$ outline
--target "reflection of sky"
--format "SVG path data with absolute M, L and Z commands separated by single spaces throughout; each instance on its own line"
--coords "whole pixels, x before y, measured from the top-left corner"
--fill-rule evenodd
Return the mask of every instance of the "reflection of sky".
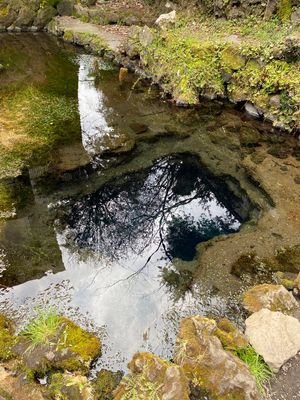
M 99 152 L 99 144 L 102 138 L 112 132 L 113 128 L 108 126 L 105 115 L 109 111 L 105 108 L 104 101 L 104 96 L 102 92 L 95 87 L 95 80 L 92 75 L 93 69 L 93 65 L 96 61 L 95 57 L 87 55 L 81 55 L 79 61 L 78 99 L 79 105 L 80 118 L 82 133 L 82 142 L 85 149 L 89 154 L 93 155 Z
M 84 257 L 79 255 L 78 251 L 64 246 L 68 231 L 56 235 L 61 250 L 65 271 L 36 280 L 27 282 L 11 289 L 7 296 L 14 299 L 14 304 L 22 304 L 26 302 L 32 307 L 38 297 L 46 291 L 50 291 L 45 298 L 58 305 L 64 313 L 70 306 L 74 309 L 78 309 L 82 315 L 89 315 L 96 325 L 100 327 L 105 326 L 108 338 L 105 344 L 105 352 L 100 361 L 101 366 L 113 368 L 124 368 L 133 353 L 139 350 L 145 350 L 154 351 L 162 356 L 170 356 L 178 321 L 183 317 L 208 310 L 218 312 L 218 307 L 222 310 L 219 314 L 223 315 L 226 304 L 217 297 L 210 298 L 208 305 L 202 302 L 200 295 L 192 296 L 189 292 L 185 298 L 174 303 L 169 291 L 162 283 L 160 276 L 161 269 L 157 266 L 165 266 L 167 261 L 162 260 L 163 253 L 161 250 L 154 255 L 146 268 L 136 275 L 132 275 L 157 248 L 158 234 L 154 236 L 153 240 L 142 254 L 135 253 L 134 249 L 130 249 L 126 255 L 118 260 L 105 259 L 103 255 L 90 252 Z M 219 205 L 215 198 L 213 198 L 202 208 L 198 199 L 194 199 L 191 203 L 181 206 L 177 213 L 179 215 L 192 214 L 196 219 L 203 214 L 212 217 L 224 215 L 224 208 Z M 67 301 L 61 295 L 61 287 L 68 283 L 69 296 Z M 115 356 L 116 350 L 120 353 L 119 357 Z M 48 290 L 52 286 L 53 290 Z
M 70 306 L 74 309 L 78 308 L 79 312 L 84 315 L 88 314 L 97 326 L 106 326 L 108 340 L 104 343 L 105 351 L 99 362 L 101 366 L 108 366 L 112 368 L 124 368 L 131 356 L 138 350 L 149 350 L 154 351 L 163 356 L 170 356 L 178 321 L 184 316 L 202 312 L 206 309 L 212 310 L 221 307 L 223 315 L 226 304 L 216 297 L 210 300 L 209 306 L 202 303 L 200 297 L 187 294 L 185 301 L 181 300 L 174 304 L 166 288 L 162 286 L 158 274 L 158 270 L 149 267 L 140 274 L 131 279 L 125 280 L 131 272 L 132 265 L 128 262 L 129 269 L 124 265 L 116 263 L 108 268 L 105 260 L 100 260 L 94 256 L 82 261 L 78 256 L 63 246 L 64 236 L 58 236 L 63 259 L 66 270 L 54 275 L 49 275 L 37 280 L 30 281 L 15 287 L 8 292 L 7 297 L 13 299 L 13 303 L 17 306 L 27 302 L 29 307 L 35 306 L 35 299 L 48 289 L 49 292 L 43 299 L 49 300 L 65 313 Z M 68 288 L 69 295 L 66 301 L 61 294 L 61 288 L 65 283 Z M 143 337 L 144 333 L 148 333 L 148 338 Z M 121 356 L 116 357 L 117 350 Z M 51 285 L 54 290 L 49 291 Z

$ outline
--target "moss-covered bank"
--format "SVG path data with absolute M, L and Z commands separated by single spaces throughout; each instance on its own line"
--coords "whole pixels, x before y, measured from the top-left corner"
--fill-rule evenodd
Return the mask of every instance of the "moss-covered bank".
M 200 20 L 184 20 L 179 18 L 175 26 L 167 30 L 159 31 L 137 28 L 131 38 L 127 53 L 133 57 L 140 57 L 139 66 L 146 70 L 163 89 L 172 96 L 175 102 L 180 105 L 194 105 L 199 103 L 199 96 L 211 98 L 227 98 L 236 103 L 250 102 L 255 106 L 254 113 L 273 122 L 276 126 L 290 130 L 300 129 L 300 61 L 299 57 L 300 35 L 295 27 L 289 24 L 280 25 L 276 19 L 265 22 L 251 18 L 240 21 L 220 21 L 212 19 Z

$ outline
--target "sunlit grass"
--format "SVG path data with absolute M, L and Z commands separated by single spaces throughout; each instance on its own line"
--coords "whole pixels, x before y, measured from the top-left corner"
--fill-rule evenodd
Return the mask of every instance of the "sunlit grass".
M 50 339 L 57 331 L 61 323 L 61 318 L 53 307 L 47 310 L 43 310 L 39 309 L 37 312 L 37 316 L 29 322 L 29 324 L 25 327 L 21 333 L 21 335 L 27 338 L 31 341 L 31 349 L 41 344 L 48 344 Z
M 264 385 L 273 375 L 273 373 L 269 366 L 265 363 L 262 357 L 256 352 L 252 346 L 248 346 L 243 348 L 237 349 L 234 350 L 234 353 L 247 365 L 249 369 L 251 374 L 255 377 L 257 385 L 261 393 L 265 393 L 265 389 Z

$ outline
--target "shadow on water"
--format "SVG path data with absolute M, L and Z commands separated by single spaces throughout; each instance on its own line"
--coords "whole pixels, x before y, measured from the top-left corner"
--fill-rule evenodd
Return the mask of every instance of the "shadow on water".
M 69 74 L 66 82 L 70 96 L 77 96 L 81 130 L 80 139 L 76 134 L 69 143 L 61 143 L 52 151 L 51 162 L 41 159 L 24 172 L 27 200 L 17 208 L 15 217 L 0 226 L 0 266 L 3 270 L 1 284 L 11 287 L 2 292 L 1 307 L 16 312 L 24 322 L 35 305 L 54 304 L 60 311 L 78 320 L 82 316 L 93 322 L 95 330 L 100 330 L 104 345 L 104 351 L 97 367 L 123 368 L 136 350 L 154 351 L 164 357 L 170 357 L 178 323 L 182 317 L 197 313 L 216 316 L 233 316 L 238 320 L 237 305 L 234 299 L 221 295 L 211 287 L 193 283 L 193 273 L 197 267 L 197 245 L 217 236 L 236 232 L 244 221 L 249 219 L 254 208 L 235 178 L 222 179 L 224 164 L 230 172 L 238 170 L 239 143 L 233 133 L 226 137 L 226 152 L 223 131 L 220 127 L 226 118 L 241 123 L 231 109 L 228 115 L 224 114 L 220 105 L 208 106 L 202 110 L 174 110 L 171 106 L 158 100 L 156 91 L 136 82 L 136 77 L 129 75 L 126 82 L 118 83 L 118 71 L 98 58 L 86 55 L 79 55 L 73 50 L 59 47 L 57 42 L 43 35 L 29 36 L 12 36 L 6 51 L 17 46 L 26 52 L 30 43 L 39 59 L 37 65 L 21 54 L 22 68 L 15 67 L 16 81 L 32 83 L 38 79 L 39 85 L 56 90 L 65 75 Z M 210 162 L 220 176 L 216 179 L 206 168 L 205 161 Z M 60 70 L 61 52 L 65 53 L 64 62 Z M 53 68 L 48 65 L 49 56 L 53 62 Z M 56 83 L 55 70 L 60 71 Z M 7 74 L 5 84 L 10 85 Z

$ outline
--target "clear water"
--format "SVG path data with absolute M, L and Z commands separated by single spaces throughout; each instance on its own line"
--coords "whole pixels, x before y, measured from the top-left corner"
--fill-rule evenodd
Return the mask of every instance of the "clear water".
M 72 143 L 55 149 L 55 166 L 44 165 L 42 160 L 30 167 L 23 177 L 31 193 L 30 199 L 18 210 L 17 217 L 2 224 L 0 237 L 2 272 L 1 282 L 5 287 L 1 295 L 1 307 L 26 322 L 35 306 L 51 304 L 83 325 L 91 328 L 103 339 L 104 351 L 96 368 L 103 366 L 123 370 L 134 352 L 142 349 L 152 351 L 164 357 L 170 357 L 179 321 L 185 316 L 200 313 L 216 316 L 234 315 L 236 311 L 235 301 L 201 284 L 192 284 L 192 277 L 197 265 L 197 245 L 216 236 L 235 232 L 248 217 L 251 208 L 247 198 L 239 199 L 229 191 L 226 182 L 215 178 L 208 172 L 194 151 L 203 133 L 199 125 L 207 126 L 216 116 L 205 111 L 174 110 L 171 106 L 158 100 L 156 92 L 142 85 L 136 90 L 131 89 L 137 78 L 129 75 L 127 83 L 121 84 L 117 80 L 118 71 L 97 58 L 66 49 L 46 36 L 38 36 L 41 44 L 38 67 L 32 60 L 24 64 L 24 73 L 20 72 L 20 78 L 24 79 L 30 68 L 43 69 L 50 51 L 51 56 L 65 54 L 67 67 L 62 67 L 70 80 L 77 80 L 77 91 L 70 94 L 77 97 L 81 131 Z M 36 36 L 13 36 L 11 47 L 28 48 L 28 42 L 36 46 Z M 37 72 L 27 79 L 33 83 Z M 123 154 L 123 149 L 129 147 L 131 152 Z M 61 70 L 59 77 L 63 82 L 64 76 Z

